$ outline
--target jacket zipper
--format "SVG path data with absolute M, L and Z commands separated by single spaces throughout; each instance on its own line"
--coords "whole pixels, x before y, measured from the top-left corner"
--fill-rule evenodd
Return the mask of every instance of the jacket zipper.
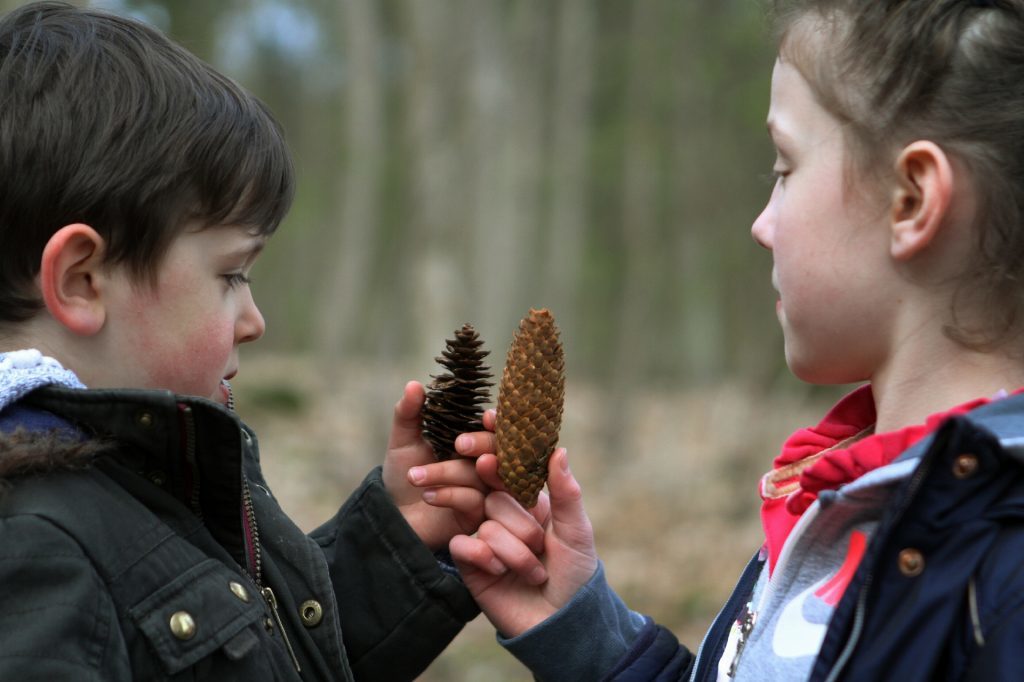
M 301 673 L 301 667 L 279 614 L 276 596 L 271 587 L 263 585 L 262 580 L 261 550 L 259 540 L 259 533 L 250 490 L 247 477 L 243 473 L 242 484 L 242 497 L 246 523 L 245 527 L 248 543 L 246 554 L 252 578 L 271 611 L 274 620 L 277 624 L 296 671 Z M 232 389 L 228 380 L 222 380 L 227 392 L 227 402 L 226 406 L 229 411 L 234 411 L 235 402 Z M 268 619 L 268 630 L 272 630 L 273 622 Z
M 271 587 L 263 585 L 262 576 L 261 553 L 258 528 L 247 478 L 243 474 L 242 488 L 248 545 L 247 557 L 250 565 L 251 576 L 270 610 L 274 620 L 267 619 L 267 629 L 272 631 L 274 622 L 276 622 L 287 650 L 297 672 L 301 673 L 301 667 L 289 638 L 285 627 L 279 613 L 277 599 Z
M 763 566 L 756 553 L 745 568 L 733 592 L 712 623 L 697 650 L 689 679 L 690 682 L 697 682 L 699 673 L 703 672 L 701 679 L 706 677 L 707 668 L 705 660 L 709 652 L 717 652 L 722 644 L 723 635 L 727 638 L 729 629 L 742 605 L 746 603 Z M 719 625 L 724 616 L 727 619 L 723 625 Z

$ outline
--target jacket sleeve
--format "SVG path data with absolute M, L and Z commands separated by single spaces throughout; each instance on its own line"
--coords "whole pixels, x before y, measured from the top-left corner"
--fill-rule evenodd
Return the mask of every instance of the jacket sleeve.
M 629 610 L 606 582 L 602 564 L 594 575 L 564 607 L 548 619 L 515 638 L 506 639 L 499 636 L 499 642 L 530 669 L 539 681 L 561 682 L 566 680 L 671 681 L 687 679 L 694 658 L 671 632 L 653 622 L 650 618 Z
M 89 559 L 74 540 L 50 522 L 34 516 L 26 515 L 0 518 L 0 680 L 130 680 L 113 602 Z
M 355 679 L 374 680 L 415 679 L 479 611 L 468 591 L 457 576 L 443 570 L 437 559 L 412 531 L 385 491 L 379 467 L 371 472 L 334 518 L 310 534 L 323 549 L 337 597 L 344 643 Z

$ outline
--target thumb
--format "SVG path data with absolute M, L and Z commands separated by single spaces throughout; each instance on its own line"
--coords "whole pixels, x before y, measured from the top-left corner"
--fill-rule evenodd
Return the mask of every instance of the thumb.
M 549 462 L 549 469 L 548 490 L 551 509 L 551 517 L 554 524 L 567 526 L 577 533 L 588 534 L 590 525 L 582 503 L 582 489 L 570 470 L 567 452 L 565 448 L 558 448 L 553 454 Z
M 402 397 L 395 406 L 392 429 L 388 445 L 389 450 L 415 445 L 420 442 L 422 429 L 421 412 L 425 399 L 425 390 L 420 382 L 414 381 L 409 381 L 404 388 Z

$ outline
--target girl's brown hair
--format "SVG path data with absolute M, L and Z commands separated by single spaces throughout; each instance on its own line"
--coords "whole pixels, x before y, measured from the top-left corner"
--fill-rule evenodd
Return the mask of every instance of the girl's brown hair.
M 967 167 L 977 196 L 978 249 L 965 263 L 964 276 L 954 303 L 953 325 L 947 330 L 954 339 L 973 346 L 992 346 L 1020 331 L 1021 308 L 1024 304 L 1024 144 L 1024 0 L 775 0 L 771 11 L 781 57 L 793 63 L 808 82 L 820 104 L 843 123 L 848 145 L 860 173 L 878 174 L 902 147 L 919 138 L 933 141 Z M 974 329 L 959 323 L 957 311 L 980 302 L 993 312 L 993 324 Z

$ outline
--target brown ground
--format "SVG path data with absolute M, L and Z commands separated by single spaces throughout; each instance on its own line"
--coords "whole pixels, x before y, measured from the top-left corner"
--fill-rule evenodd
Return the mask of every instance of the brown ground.
M 696 390 L 636 394 L 626 401 L 609 398 L 601 388 L 570 379 L 566 391 L 566 413 L 560 442 L 569 449 L 573 471 L 584 487 L 585 501 L 597 533 L 598 550 L 613 586 L 633 609 L 652 615 L 694 649 L 759 541 L 757 478 L 769 465 L 781 440 L 794 428 L 818 421 L 823 400 L 794 395 L 770 395 L 733 383 Z M 265 475 L 286 511 L 307 531 L 331 516 L 347 495 L 383 456 L 393 406 L 407 378 L 430 380 L 394 366 L 374 367 L 365 364 L 327 371 L 299 358 L 246 358 L 235 386 L 240 415 L 259 433 Z M 494 642 L 492 628 L 479 616 L 419 680 L 423 682 L 529 681 L 529 673 Z M 607 424 L 612 404 L 625 411 L 618 455 L 597 425 Z

